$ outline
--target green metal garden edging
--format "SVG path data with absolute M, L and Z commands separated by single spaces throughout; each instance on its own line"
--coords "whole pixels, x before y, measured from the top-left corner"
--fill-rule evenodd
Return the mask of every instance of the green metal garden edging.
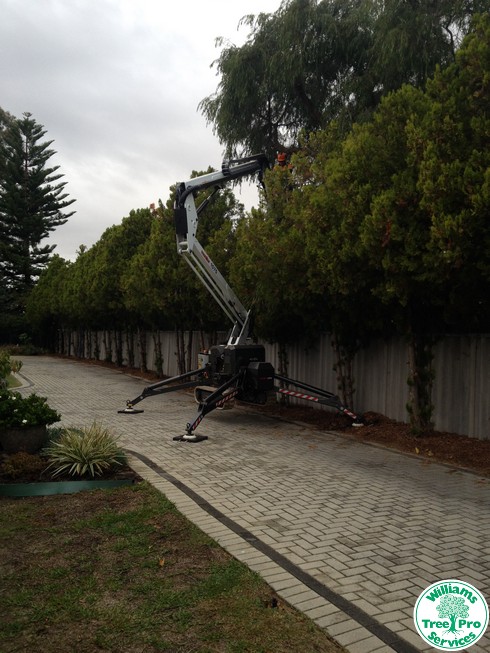
M 82 491 L 98 489 L 111 489 L 126 485 L 130 485 L 135 482 L 131 479 L 122 479 L 120 480 L 92 480 L 48 482 L 0 484 L 0 496 L 9 497 L 26 497 L 76 493 Z

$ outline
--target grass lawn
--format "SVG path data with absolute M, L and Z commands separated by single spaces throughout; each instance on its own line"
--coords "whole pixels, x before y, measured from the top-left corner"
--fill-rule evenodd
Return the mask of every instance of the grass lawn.
M 277 607 L 272 607 L 273 591 L 261 578 L 231 556 L 178 512 L 163 495 L 146 483 L 110 491 L 102 490 L 77 494 L 23 499 L 0 499 L 0 575 L 2 579 L 0 598 L 0 637 L 2 653 L 71 653 L 151 653 L 163 651 L 189 653 L 341 653 L 341 649 L 307 618 L 279 600 Z

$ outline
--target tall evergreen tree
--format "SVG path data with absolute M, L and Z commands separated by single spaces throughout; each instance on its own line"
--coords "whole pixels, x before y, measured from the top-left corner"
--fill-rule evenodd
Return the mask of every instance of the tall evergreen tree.
M 15 118 L 8 112 L 4 110 L 0 107 L 0 142 L 1 142 L 4 132 L 7 127 Z
M 24 305 L 26 294 L 34 284 L 41 271 L 47 264 L 55 245 L 41 245 L 42 241 L 58 226 L 64 224 L 74 212 L 64 212 L 74 201 L 63 191 L 67 183 L 58 181 L 64 176 L 58 172 L 59 166 L 48 167 L 47 162 L 56 152 L 50 148 L 53 141 L 43 141 L 46 130 L 32 118 L 31 113 L 25 113 L 22 118 L 8 121 L 0 139 L 0 276 L 4 281 L 11 298 L 11 311 Z
M 216 92 L 203 99 L 199 108 L 228 152 L 233 153 L 264 151 L 273 156 L 278 150 L 297 150 L 299 134 L 303 131 L 310 133 L 324 128 L 335 118 L 346 134 L 353 123 L 368 120 L 384 95 L 406 83 L 422 89 L 437 66 L 452 63 L 459 41 L 468 31 L 471 15 L 485 11 L 489 0 L 339 0 L 284 0 L 275 13 L 246 16 L 241 21 L 251 29 L 247 41 L 240 47 L 227 43 L 214 64 L 220 79 Z

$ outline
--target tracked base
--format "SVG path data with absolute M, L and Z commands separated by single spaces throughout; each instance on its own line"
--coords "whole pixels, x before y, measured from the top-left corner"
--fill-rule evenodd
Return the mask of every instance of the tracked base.
M 116 411 L 120 414 L 139 414 L 144 412 L 144 410 L 140 409 L 127 408 L 125 409 Z
M 189 434 L 183 434 L 185 435 L 175 436 L 174 435 L 173 440 L 176 441 L 195 443 L 207 440 L 208 436 Z

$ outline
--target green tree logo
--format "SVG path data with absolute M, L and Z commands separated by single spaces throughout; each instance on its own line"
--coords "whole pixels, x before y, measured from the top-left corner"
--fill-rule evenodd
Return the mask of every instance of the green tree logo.
M 469 614 L 469 608 L 466 604 L 464 599 L 462 596 L 446 595 L 442 597 L 437 609 L 440 619 L 449 618 L 451 623 L 449 628 L 445 633 L 458 634 L 460 631 L 456 628 L 457 618 L 466 619 Z
M 414 625 L 422 639 L 436 649 L 444 651 L 451 651 L 466 650 L 484 637 L 489 621 L 489 611 L 487 602 L 479 590 L 468 582 L 455 579 L 448 579 L 433 583 L 419 594 L 414 609 Z

